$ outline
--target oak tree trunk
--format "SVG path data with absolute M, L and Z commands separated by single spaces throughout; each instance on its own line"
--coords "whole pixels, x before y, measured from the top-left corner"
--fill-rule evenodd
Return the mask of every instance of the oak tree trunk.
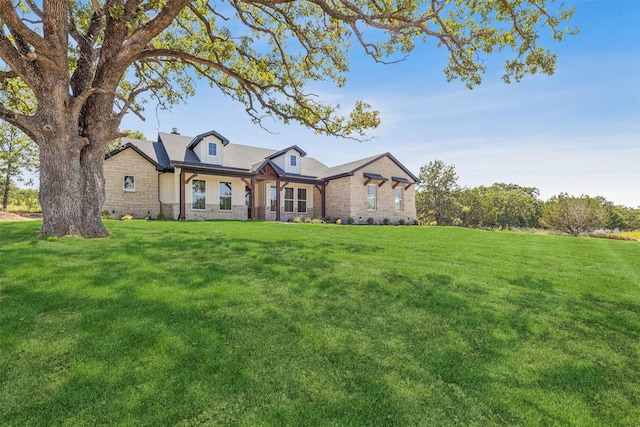
M 90 144 L 83 147 L 79 146 L 77 137 L 71 135 L 66 138 L 58 136 L 54 139 L 50 140 L 45 144 L 40 144 L 40 201 L 43 212 L 43 224 L 40 232 L 40 236 L 57 236 L 74 235 L 91 238 L 109 236 L 101 220 L 100 209 L 104 200 L 104 183 L 102 154 L 97 158 L 95 146 Z

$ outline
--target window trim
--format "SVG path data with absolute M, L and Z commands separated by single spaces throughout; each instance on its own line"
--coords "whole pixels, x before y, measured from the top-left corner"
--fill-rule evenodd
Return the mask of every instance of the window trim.
M 219 182 L 219 210 L 224 211 L 230 211 L 233 209 L 232 198 L 233 191 L 232 189 L 233 187 L 231 182 L 221 182 L 223 181 Z M 228 195 L 223 196 L 222 192 L 223 186 L 227 187 L 229 191 Z M 228 209 L 223 207 L 223 198 L 228 200 L 228 204 L 229 208 Z
M 277 205 L 277 190 L 276 186 L 270 186 L 269 195 L 269 212 L 276 212 L 278 208 Z
M 297 156 L 295 155 L 290 155 L 290 166 L 293 167 L 297 167 Z
M 124 175 L 123 178 L 123 191 L 128 192 L 135 192 L 135 176 L 133 175 Z M 127 188 L 127 178 L 131 178 L 132 188 Z
M 367 211 L 373 212 L 377 210 L 377 185 L 375 184 L 367 184 L 367 194 L 366 192 L 367 201 L 366 208 L 367 206 Z M 373 195 L 370 194 L 370 189 L 373 189 Z M 371 198 L 373 201 L 373 203 L 371 203 Z
M 190 182 L 192 182 L 191 193 L 192 193 L 191 210 L 202 211 L 206 210 L 206 181 L 204 180 L 197 180 L 195 179 Z M 201 196 L 204 200 L 204 207 L 202 208 L 198 208 L 194 207 L 196 203 L 194 203 L 195 199 L 196 196 Z M 202 182 L 204 186 L 204 190 L 201 194 L 201 192 L 196 192 L 194 187 L 196 182 Z
M 217 144 L 214 142 L 209 142 L 208 145 L 208 155 L 212 157 L 217 157 Z M 212 152 L 212 150 L 213 151 L 213 155 Z M 212 149 L 213 147 L 213 150 Z
M 394 197 L 394 210 L 397 212 L 403 212 L 404 206 L 404 192 L 402 188 L 398 187 L 395 188 Z
M 298 213 L 307 213 L 307 189 L 305 188 L 298 188 L 297 191 L 297 203 Z M 304 203 L 304 209 L 301 209 L 301 203 Z M 304 196 L 302 199 L 301 196 L 301 190 L 304 194 Z
M 287 213 L 292 213 L 294 212 L 295 202 L 295 195 L 294 188 L 292 187 L 285 187 L 284 190 L 285 194 L 284 195 L 284 212 Z M 291 198 L 287 198 L 287 190 L 291 190 Z M 287 209 L 288 203 L 290 203 L 290 207 L 291 206 L 290 210 Z

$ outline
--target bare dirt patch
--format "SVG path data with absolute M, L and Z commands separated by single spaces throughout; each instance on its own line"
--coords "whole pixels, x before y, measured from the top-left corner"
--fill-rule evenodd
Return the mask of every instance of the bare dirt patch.
M 6 212 L 0 211 L 0 222 L 5 221 L 33 220 L 40 219 L 42 218 L 42 213 L 35 213 L 23 211 L 16 211 Z

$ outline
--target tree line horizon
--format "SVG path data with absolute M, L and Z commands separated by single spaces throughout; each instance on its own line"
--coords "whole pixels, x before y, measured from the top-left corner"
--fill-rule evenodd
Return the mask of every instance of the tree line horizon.
M 630 207 L 613 203 L 602 196 L 593 197 L 588 195 L 574 196 L 563 192 L 553 196 L 545 201 L 539 198 L 539 189 L 535 187 L 526 187 L 511 183 L 495 183 L 490 186 L 460 187 L 457 182 L 458 177 L 454 165 L 448 165 L 440 160 L 434 160 L 421 168 L 419 175 L 420 182 L 416 189 L 416 206 L 419 223 L 426 225 L 438 225 L 459 226 L 475 228 L 498 228 L 502 229 L 523 228 L 546 228 L 577 235 L 602 229 L 609 230 L 631 231 L 640 229 L 640 207 Z

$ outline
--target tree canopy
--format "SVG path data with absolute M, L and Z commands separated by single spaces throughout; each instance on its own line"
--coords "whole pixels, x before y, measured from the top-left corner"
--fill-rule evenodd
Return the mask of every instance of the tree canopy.
M 26 87 L 35 101 L 36 109 L 25 113 L 0 100 L 0 118 L 19 128 L 39 145 L 41 165 L 41 195 L 44 220 L 41 235 L 77 234 L 89 237 L 107 235 L 100 219 L 100 207 L 104 198 L 102 156 L 109 142 L 121 136 L 118 127 L 125 113 L 142 114 L 147 99 L 167 108 L 194 92 L 194 79 L 204 78 L 226 95 L 243 103 L 253 120 L 259 124 L 264 117 L 274 117 L 285 122 L 296 121 L 320 133 L 345 137 L 358 136 L 379 123 L 378 115 L 364 102 L 358 100 L 347 115 L 340 115 L 340 105 L 325 105 L 307 89 L 311 80 L 331 80 L 338 86 L 344 85 L 351 43 L 358 45 L 376 62 L 389 62 L 404 58 L 418 42 L 433 40 L 450 55 L 444 70 L 447 80 L 460 79 L 469 87 L 480 84 L 486 55 L 507 50 L 503 80 L 510 82 L 531 73 L 553 74 L 557 56 L 539 44 L 546 31 L 557 41 L 576 30 L 563 28 L 574 12 L 549 0 L 479 2 L 474 0 L 446 1 L 442 0 L 418 1 L 310 0 L 306 1 L 106 0 L 79 1 L 59 0 L 0 0 L 0 83 L 5 87 Z

